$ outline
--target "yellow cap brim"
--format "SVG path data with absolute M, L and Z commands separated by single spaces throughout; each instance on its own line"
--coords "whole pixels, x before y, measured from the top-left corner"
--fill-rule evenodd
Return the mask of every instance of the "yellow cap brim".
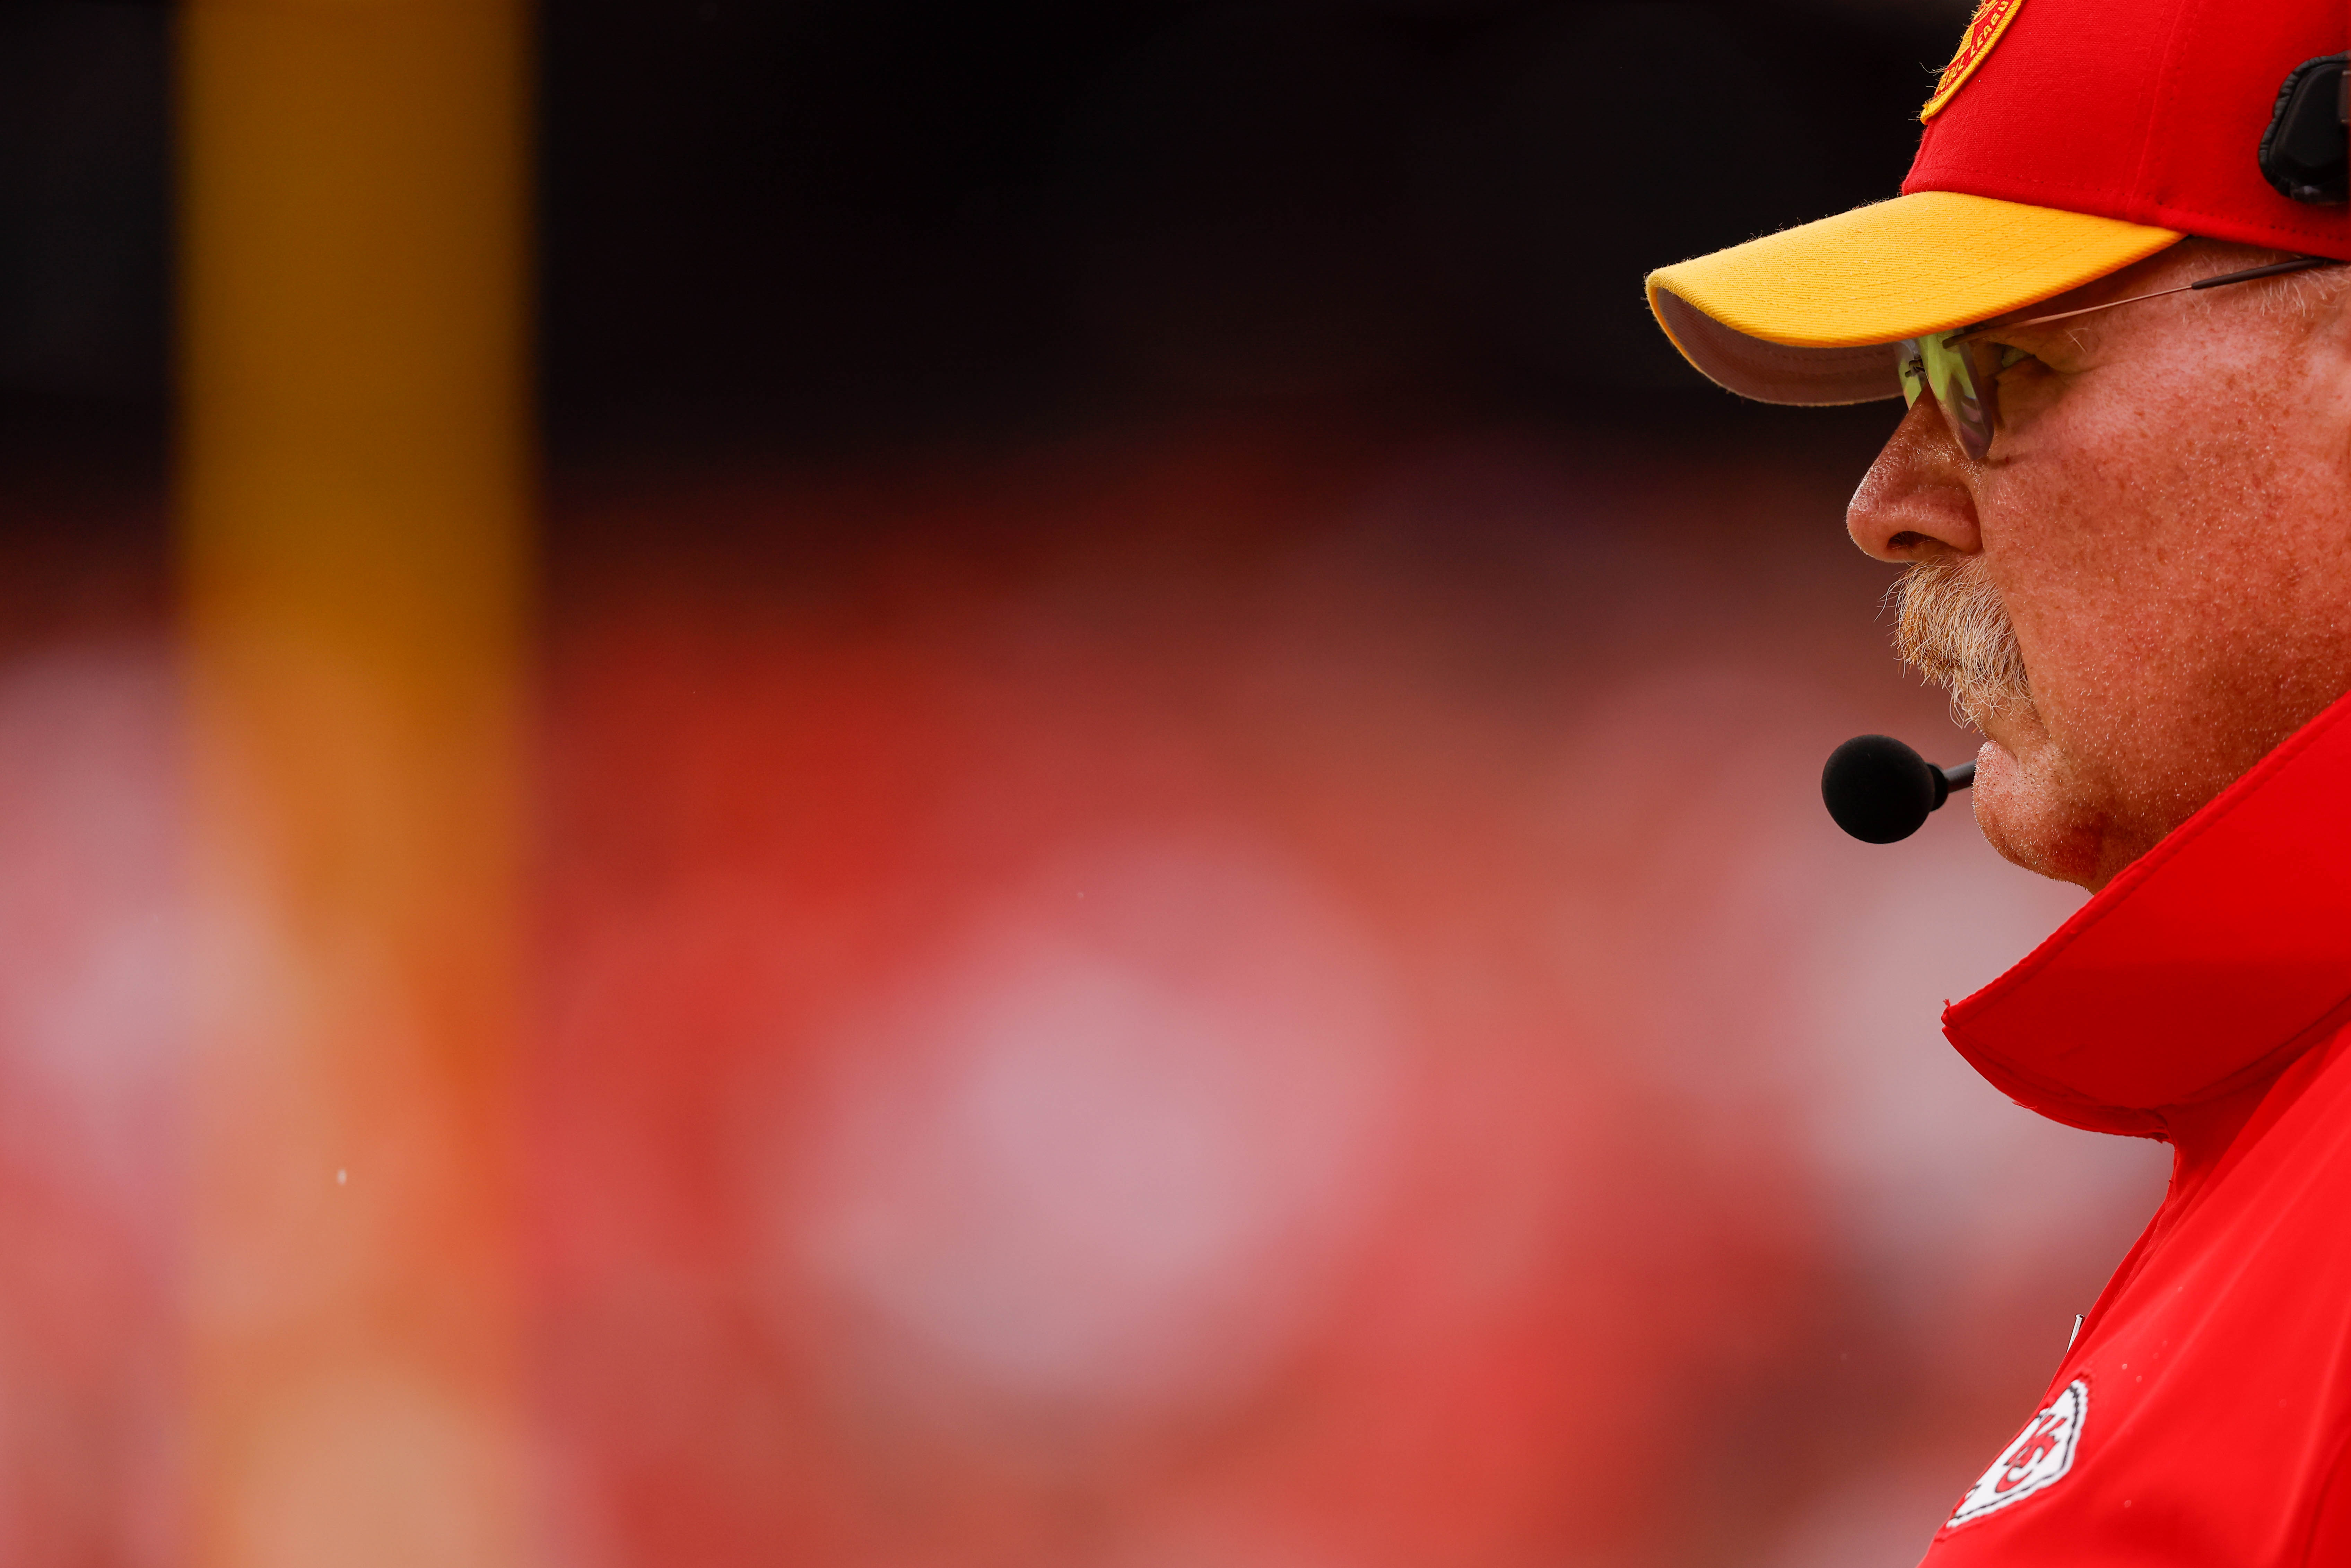
M 1656 270 L 1646 278 L 1650 308 L 1676 346 L 1698 370 L 1735 393 L 1775 403 L 1820 405 L 1856 402 L 1900 395 L 1892 343 L 1989 319 L 2072 289 L 2158 253 L 2183 236 L 2176 232 L 2086 214 L 1948 192 L 1921 192 L 1859 208 Z

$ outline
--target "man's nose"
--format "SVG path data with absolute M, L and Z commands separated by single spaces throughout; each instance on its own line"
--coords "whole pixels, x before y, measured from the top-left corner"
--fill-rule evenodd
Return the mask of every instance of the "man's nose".
M 1921 397 L 1899 425 L 1859 486 L 1847 509 L 1848 534 L 1865 552 L 1884 561 L 1903 562 L 1942 552 L 1974 554 L 1981 549 L 1970 467 L 1930 397 Z

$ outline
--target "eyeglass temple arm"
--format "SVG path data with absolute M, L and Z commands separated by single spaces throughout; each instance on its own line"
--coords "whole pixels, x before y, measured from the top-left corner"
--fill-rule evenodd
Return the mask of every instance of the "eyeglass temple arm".
M 1999 329 L 2041 325 L 2101 310 L 2188 291 L 2199 290 L 2325 267 L 2344 266 L 2346 261 L 2327 256 L 2306 256 L 2199 280 L 2189 284 L 2105 303 L 1999 325 Z M 1948 341 L 1958 343 L 1996 329 L 1986 324 L 1953 335 Z

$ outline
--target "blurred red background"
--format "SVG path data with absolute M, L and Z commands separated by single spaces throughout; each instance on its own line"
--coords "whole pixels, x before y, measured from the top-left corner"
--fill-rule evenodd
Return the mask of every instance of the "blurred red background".
M 1567 427 L 1295 434 L 1206 423 L 987 455 L 937 453 L 883 466 L 585 467 L 563 477 L 544 647 L 537 1037 L 527 1081 L 536 1437 L 552 1562 L 622 1563 L 1873 1563 L 1913 1551 L 2031 1396 L 2160 1186 L 2160 1151 L 2043 1125 L 1974 1079 L 1936 1036 L 1936 1010 L 2024 953 L 2074 900 L 1998 862 L 1959 813 L 1884 850 L 1842 839 L 1817 806 L 1817 761 L 1845 733 L 1890 728 L 1956 756 L 1967 743 L 1882 648 L 1881 573 L 1840 538 L 1855 451 L 1719 442 L 1698 463 L 1670 444 Z M 84 606 L 19 640 L 0 679 L 0 1219 L 7 1232 L 4 1532 L 12 1562 L 165 1561 L 170 1480 L 175 781 L 169 648 L 101 519 L 63 557 L 20 549 L 14 581 Z

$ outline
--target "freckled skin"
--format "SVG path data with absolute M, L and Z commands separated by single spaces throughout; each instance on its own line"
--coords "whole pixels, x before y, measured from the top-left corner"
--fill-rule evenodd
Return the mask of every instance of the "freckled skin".
M 2351 319 L 2335 301 L 2299 313 L 2280 304 L 2281 279 L 2126 306 L 2110 313 L 1992 337 L 2036 356 L 2001 378 L 2001 425 L 1985 463 L 1968 460 L 1927 398 L 1908 413 L 1860 486 L 1848 512 L 1849 533 L 1867 554 L 1896 563 L 1940 553 L 1981 554 L 2011 616 L 2032 689 L 2032 702 L 1974 716 L 1984 735 L 1973 801 L 1984 836 L 2009 860 L 2045 875 L 2098 889 L 2351 685 Z M 2190 239 L 2128 270 L 2016 314 L 2039 315 L 2161 288 L 2277 258 L 2270 254 Z

